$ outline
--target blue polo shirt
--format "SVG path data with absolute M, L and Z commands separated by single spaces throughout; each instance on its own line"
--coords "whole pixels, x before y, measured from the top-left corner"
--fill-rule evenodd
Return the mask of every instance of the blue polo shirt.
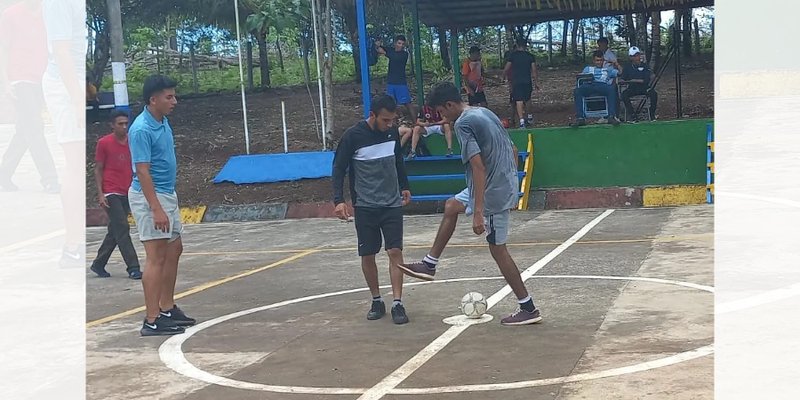
M 174 143 L 173 133 L 166 116 L 162 122 L 158 122 L 146 108 L 137 116 L 129 128 L 129 144 L 133 169 L 133 178 L 131 188 L 137 191 L 142 191 L 136 170 L 136 163 L 150 163 L 150 172 L 156 193 L 171 194 L 175 192 L 177 165 Z

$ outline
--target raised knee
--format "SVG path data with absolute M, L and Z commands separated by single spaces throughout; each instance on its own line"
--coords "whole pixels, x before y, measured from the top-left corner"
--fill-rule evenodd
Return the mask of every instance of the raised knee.
M 446 201 L 445 206 L 444 214 L 449 217 L 456 216 L 461 212 L 464 208 L 463 204 L 454 198 L 451 198 Z

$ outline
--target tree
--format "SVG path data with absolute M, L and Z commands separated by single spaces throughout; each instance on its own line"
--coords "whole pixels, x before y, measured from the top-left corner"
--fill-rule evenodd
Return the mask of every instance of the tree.
M 91 56 L 91 64 L 87 66 L 88 78 L 95 86 L 99 88 L 102 82 L 105 71 L 111 56 L 110 51 L 110 34 L 108 28 L 107 6 L 104 0 L 90 0 L 86 2 L 87 10 L 87 24 L 93 38 L 94 38 L 93 49 Z
M 325 110 L 326 128 L 326 132 L 323 133 L 328 141 L 333 139 L 334 126 L 333 77 L 333 60 L 335 52 L 333 30 L 333 12 L 331 0 L 319 0 L 320 7 L 319 8 L 323 30 L 323 34 L 319 38 L 324 39 L 324 47 L 321 43 L 319 47 L 325 55 L 324 62 Z
M 439 52 L 444 68 L 449 71 L 453 69 L 453 67 L 450 59 L 448 42 L 447 37 L 447 32 L 445 28 L 441 27 L 437 27 L 437 32 L 439 47 Z
M 202 25 L 198 23 L 196 19 L 188 19 L 183 21 L 180 28 L 181 35 L 181 40 L 189 50 L 192 75 L 192 86 L 195 93 L 199 92 L 199 84 L 197 74 L 197 62 L 196 55 L 198 46 L 205 41 L 210 41 L 210 40 L 214 33 L 213 28 L 207 25 Z
M 268 87 L 271 85 L 267 43 L 267 37 L 272 29 L 275 31 L 277 37 L 280 37 L 281 33 L 291 27 L 295 27 L 303 16 L 300 10 L 302 3 L 300 0 L 264 0 L 258 5 L 252 4 L 253 0 L 249 0 L 248 7 L 253 6 L 259 7 L 254 12 L 247 16 L 245 25 L 247 31 L 251 33 L 257 41 L 259 49 L 260 68 L 261 76 L 261 87 Z M 278 46 L 279 56 L 282 58 L 279 42 L 275 41 Z
M 647 25 L 649 21 L 650 17 L 650 13 L 636 13 L 636 31 L 637 41 L 639 45 L 645 52 L 649 54 L 650 50 L 647 29 Z
M 625 22 L 623 35 L 627 40 L 629 46 L 638 46 L 638 42 L 636 32 L 636 27 L 635 29 L 633 14 L 629 13 L 625 15 Z
M 652 43 L 651 47 L 652 55 L 648 54 L 648 60 L 650 60 L 650 65 L 652 70 L 656 70 L 660 68 L 661 60 L 661 29 L 660 25 L 661 21 L 661 17 L 660 12 L 657 11 L 652 13 Z
M 580 24 L 580 18 L 575 18 L 572 25 L 571 40 L 571 49 L 574 60 L 579 60 L 577 43 L 578 37 L 578 31 Z
M 692 57 L 692 43 L 691 39 L 692 33 L 691 25 L 692 17 L 692 9 L 685 9 L 681 10 L 682 17 L 681 15 L 682 29 L 681 27 L 682 34 L 682 44 L 684 56 L 688 57 Z
M 567 54 L 568 39 L 569 21 L 570 20 L 564 20 L 562 23 L 562 34 L 561 43 L 560 54 L 562 58 L 566 58 Z

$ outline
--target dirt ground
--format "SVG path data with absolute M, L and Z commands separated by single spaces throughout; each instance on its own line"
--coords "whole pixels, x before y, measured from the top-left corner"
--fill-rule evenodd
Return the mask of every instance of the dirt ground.
M 220 93 L 181 99 L 170 121 L 174 130 L 179 167 L 177 190 L 183 205 L 206 204 L 248 204 L 268 202 L 308 202 L 325 201 L 331 198 L 330 179 L 303 180 L 296 182 L 245 185 L 215 184 L 211 181 L 231 156 L 245 153 L 240 93 Z M 317 102 L 318 96 L 313 85 L 310 96 L 306 87 L 301 86 L 248 93 L 247 98 L 251 154 L 282 152 L 283 148 L 281 116 L 281 100 L 286 104 L 289 151 L 313 151 L 322 149 L 321 141 L 317 136 L 315 116 L 318 112 L 311 112 L 309 104 Z M 544 68 L 540 73 L 541 91 L 534 94 L 533 107 L 537 126 L 564 126 L 573 119 L 572 90 L 575 75 L 581 67 Z M 685 61 L 683 71 L 683 118 L 713 117 L 714 92 L 713 60 L 707 59 Z M 357 122 L 362 117 L 360 84 L 341 84 L 334 87 L 335 126 L 333 146 L 346 128 Z M 97 139 L 108 131 L 105 122 L 89 122 L 87 129 L 87 206 L 96 208 L 96 190 L 93 177 L 94 159 L 94 147 Z M 659 94 L 658 119 L 663 120 L 676 119 L 676 108 L 674 70 L 670 68 L 661 79 L 656 89 Z M 509 117 L 508 88 L 498 82 L 499 71 L 489 71 L 487 91 L 490 109 L 503 118 Z M 385 85 L 382 79 L 372 82 L 373 92 L 383 92 Z M 134 105 L 134 112 L 139 113 L 142 105 Z

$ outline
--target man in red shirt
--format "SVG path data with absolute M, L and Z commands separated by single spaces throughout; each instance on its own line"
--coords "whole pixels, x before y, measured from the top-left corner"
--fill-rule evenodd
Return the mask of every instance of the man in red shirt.
M 98 139 L 95 160 L 95 177 L 98 190 L 98 201 L 107 213 L 109 218 L 108 231 L 98 251 L 97 257 L 89 268 L 100 277 L 111 277 L 104 268 L 117 245 L 126 264 L 129 278 L 134 279 L 141 279 L 142 275 L 138 258 L 129 233 L 128 215 L 130 210 L 127 194 L 132 181 L 132 170 L 131 155 L 128 143 L 128 115 L 121 111 L 116 111 L 111 114 L 110 121 L 113 132 Z
M 426 105 L 422 109 L 417 117 L 417 121 L 410 135 L 401 132 L 400 143 L 403 147 L 410 137 L 411 141 L 411 150 L 408 158 L 412 159 L 416 157 L 416 150 L 421 137 L 427 137 L 432 134 L 439 134 L 444 136 L 448 148 L 446 156 L 453 156 L 452 145 L 452 130 L 450 124 L 434 109 Z
M 25 153 L 29 151 L 40 176 L 40 182 L 47 193 L 57 194 L 60 189 L 54 162 L 44 135 L 44 126 L 42 116 L 44 101 L 41 82 L 47 63 L 48 56 L 41 0 L 25 0 L 8 7 L 0 16 L 0 96 L 5 95 L 12 99 L 17 106 L 15 112 L 15 133 L 3 155 L 0 164 L 0 191 L 14 191 L 18 189 L 11 179 Z

